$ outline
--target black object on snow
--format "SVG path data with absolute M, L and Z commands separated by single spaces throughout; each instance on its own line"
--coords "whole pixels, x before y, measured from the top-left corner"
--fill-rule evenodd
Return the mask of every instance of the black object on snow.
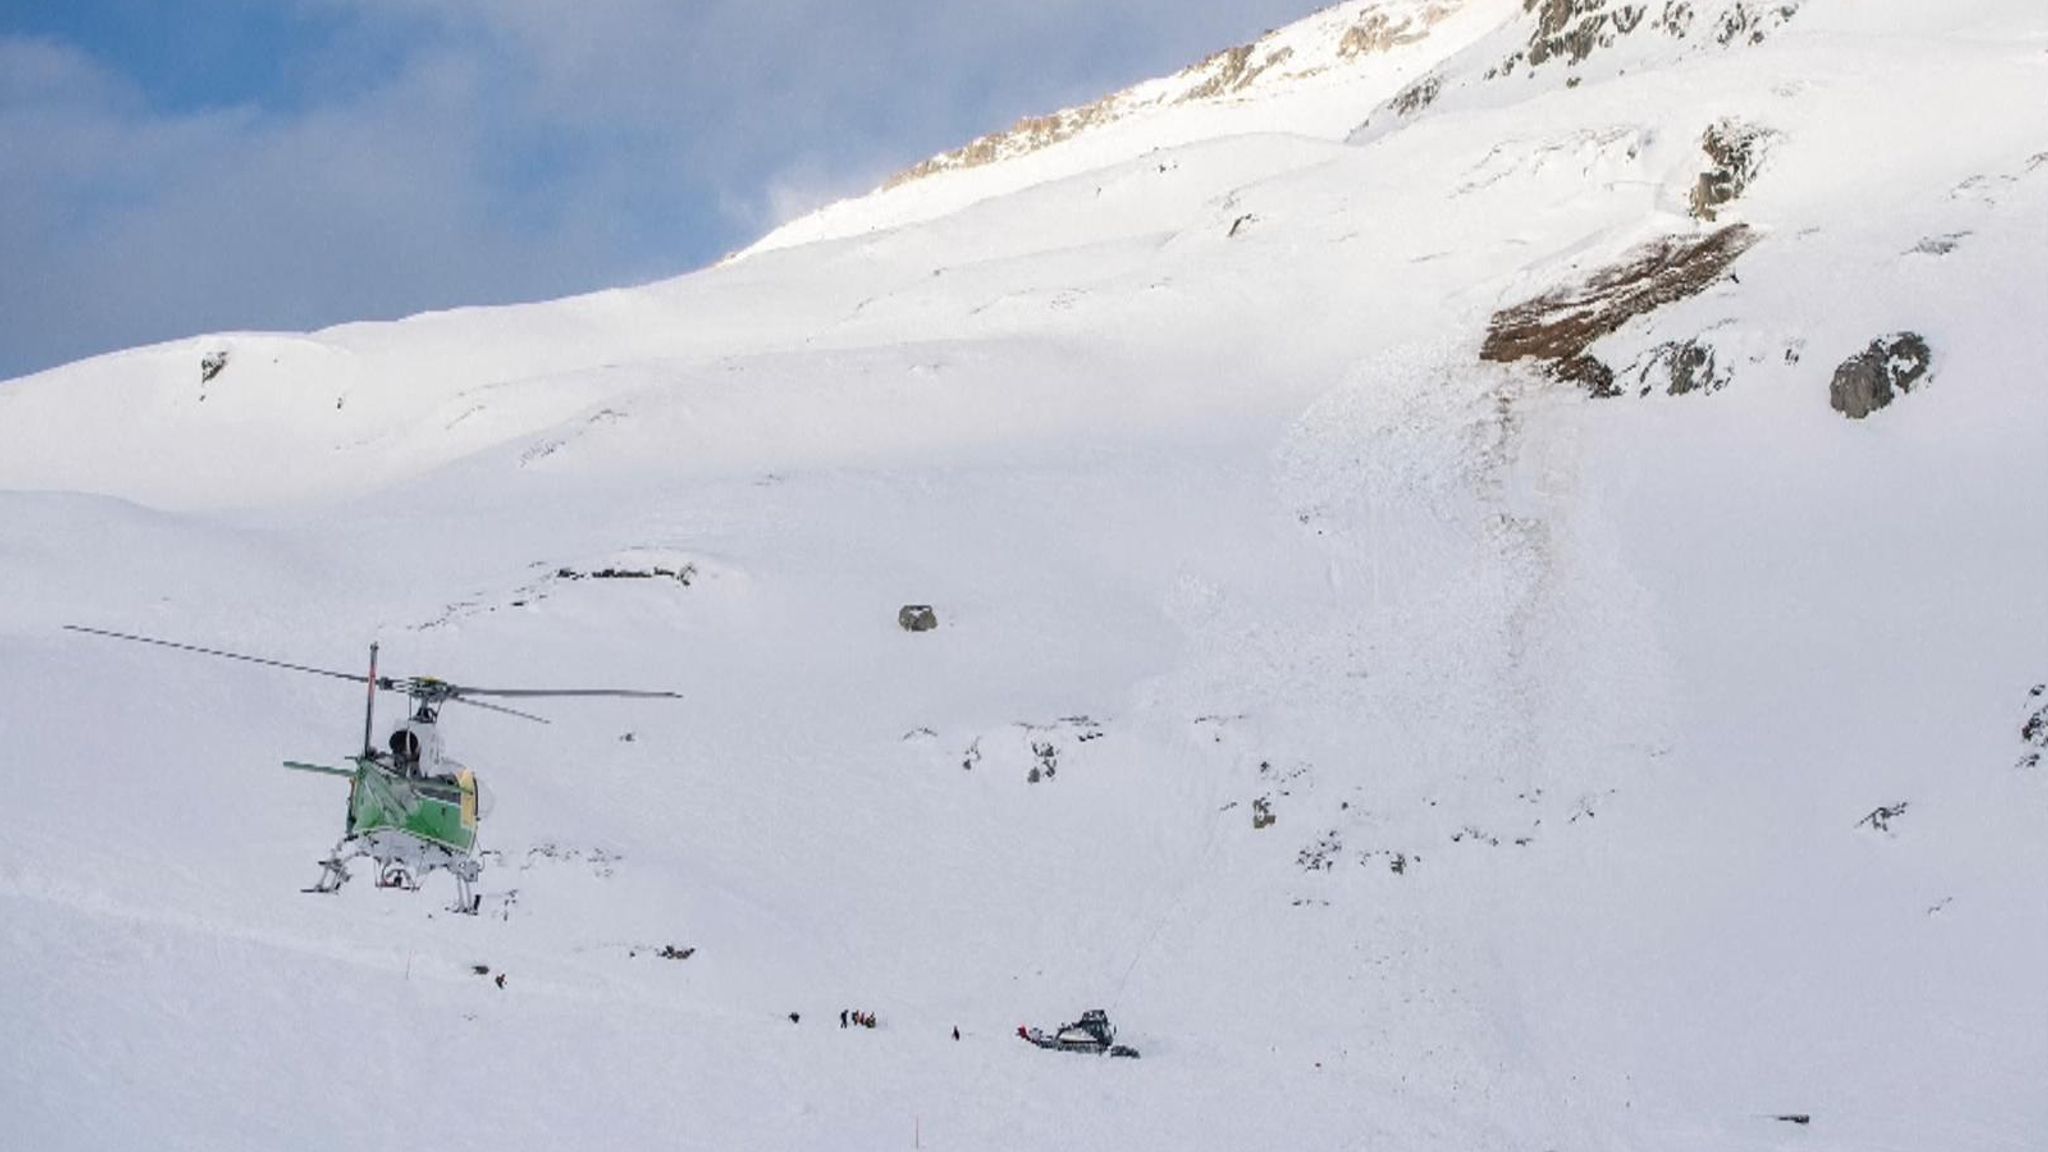
M 1056 1050 L 1134 1058 L 1139 1056 L 1138 1050 L 1115 1043 L 1115 1030 L 1103 1009 L 1090 1009 L 1083 1013 L 1080 1020 L 1063 1026 L 1050 1035 L 1034 1027 L 1020 1026 L 1017 1035 L 1038 1047 Z

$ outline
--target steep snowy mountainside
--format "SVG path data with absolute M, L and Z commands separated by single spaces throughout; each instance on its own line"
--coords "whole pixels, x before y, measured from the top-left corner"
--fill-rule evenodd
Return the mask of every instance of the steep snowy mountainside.
M 867 196 L 839 202 L 777 228 L 742 255 L 883 229 L 935 218 L 983 200 L 1204 139 L 1243 133 L 1280 133 L 1339 140 L 1379 103 L 1446 57 L 1512 17 L 1517 0 L 1349 0 L 1204 61 L 1170 77 L 1143 83 L 1084 106 L 1029 119 L 903 171 Z
M 660 285 L 512 309 L 467 310 L 307 335 L 229 334 L 140 349 L 0 385 L 0 1115 L 24 1147 L 1306 1148 L 2033 1152 L 2048 1129 L 2048 801 L 2032 717 L 2048 676 L 2048 542 L 2032 528 L 2048 477 L 2048 33 L 2034 0 L 1808 0 L 1759 42 L 1672 37 L 1657 6 L 1472 5 L 1470 47 L 1412 61 L 1445 81 L 1435 101 L 1384 119 L 1372 111 L 1413 77 L 1387 83 L 1328 131 L 1246 130 L 1263 76 L 1210 135 L 1060 168 L 1092 134 L 973 170 L 934 173 L 874 201 L 1044 162 L 1043 179 L 871 231 L 760 252 Z M 340 830 L 340 791 L 273 768 L 360 739 L 356 688 L 59 631 L 74 620 L 322 666 L 352 668 L 371 639 L 394 672 L 462 682 L 663 687 L 680 702 L 562 702 L 548 727 L 449 717 L 450 739 L 498 802 L 483 828 L 485 916 L 440 912 L 450 894 L 380 892 L 360 879 L 331 899 L 296 892 Z M 1564 13 L 1647 9 L 1579 60 L 1484 75 Z M 1104 1006 L 1137 1062 L 1042 1053 L 1013 1031 Z M 1888 399 L 1850 420 L 1834 396 L 1844 386 Z M 905 604 L 935 605 L 940 625 L 901 630 Z M 837 1028 L 837 1011 L 878 1013 L 876 1031 Z
M 1030 119 L 903 171 L 867 196 L 839 202 L 783 226 L 748 249 L 747 253 L 899 226 L 952 212 L 983 199 L 1194 140 L 1244 132 L 1280 132 L 1359 141 L 1446 98 L 1450 106 L 1520 101 L 1536 89 L 1569 87 L 1647 67 L 1663 67 L 1697 54 L 1758 46 L 1799 17 L 1804 0 L 1518 0 L 1356 0 L 1329 8 L 1166 78 L 1141 84 L 1088 105 Z
M 1296 134 L 1288 118 L 1302 108 L 1335 109 L 1327 134 L 1342 135 L 1367 106 L 1295 96 L 1343 71 L 1335 67 L 1231 104 L 1231 114 L 1265 128 L 1240 136 L 1212 101 L 1165 105 L 1219 138 L 1155 152 L 1119 145 L 1094 160 L 1019 175 L 1037 154 L 933 179 L 1018 179 L 1017 204 L 1063 205 L 1057 226 L 1014 226 L 1003 209 L 937 221 L 919 237 L 855 236 L 813 255 L 825 269 L 792 291 L 772 249 L 704 275 L 554 304 L 427 315 L 395 325 L 351 325 L 306 337 L 227 333 L 120 354 L 13 384 L 0 395 L 0 482 L 96 491 L 162 505 L 248 504 L 360 494 L 513 440 L 543 452 L 548 429 L 567 419 L 594 427 L 617 419 L 615 400 L 678 373 L 712 372 L 720 361 L 762 350 L 856 345 L 916 308 L 934 331 L 1032 331 L 1040 308 L 1103 300 L 1117 277 L 1143 277 L 1154 253 L 1206 253 L 1233 231 L 1257 230 L 1297 208 L 1262 211 L 1258 188 L 1291 172 L 1364 169 L 1384 177 L 1393 158 L 1420 165 L 1382 192 L 1375 208 L 1403 215 L 1452 150 L 1368 149 L 1352 164 L 1339 146 Z M 1940 153 L 1893 174 L 1896 159 L 1861 143 L 1885 126 L 1858 108 L 1866 68 L 1897 68 L 1903 81 L 1873 94 L 1896 117 L 1915 116 L 1900 91 L 1945 108 L 1970 99 L 1937 83 L 1956 69 L 1998 67 L 1983 100 L 2025 81 L 2032 66 L 1982 49 L 1995 7 L 1955 7 L 1944 26 L 1918 8 L 1773 7 L 1768 19 L 1732 0 L 1676 26 L 1668 13 L 1603 30 L 1580 64 L 1556 59 L 1510 81 L 1484 75 L 1555 25 L 1548 8 L 1464 6 L 1416 40 L 1350 62 L 1369 71 L 1405 53 L 1445 53 L 1435 71 L 1450 87 L 1408 116 L 1374 115 L 1355 141 L 1368 146 L 1401 124 L 1443 119 L 1447 129 L 1415 138 L 1487 144 L 1440 185 L 1451 202 L 1431 206 L 1436 220 L 1462 219 L 1492 203 L 1513 204 L 1517 179 L 1598 180 L 1613 203 L 1651 208 L 1622 231 L 1591 227 L 1584 244 L 1611 257 L 1653 231 L 1645 223 L 1685 215 L 1717 164 L 1701 145 L 1719 125 L 1754 135 L 1750 196 L 1839 196 L 1839 181 L 1777 179 L 1781 165 L 1848 165 L 1865 176 L 1857 195 L 1924 199 L 1932 183 L 1990 179 L 2039 150 L 2018 117 L 1961 116 Z M 956 286 L 1053 247 L 1073 280 L 1037 302 L 1015 292 L 955 310 Z M 1305 59 L 1385 12 L 1343 5 L 1274 35 Z M 1513 263 L 1500 305 L 1554 287 L 1596 252 L 1571 248 Z M 1448 229 L 1429 256 L 1507 270 L 1500 252 L 1481 252 Z M 1769 30 L 1760 44 L 1703 32 L 1743 19 Z M 859 203 L 883 207 L 919 195 L 920 180 Z M 1915 37 L 1875 56 L 1858 45 L 1873 34 Z M 1599 61 L 1622 61 L 1592 90 L 1573 84 Z M 1475 22 L 1501 21 L 1472 48 L 1451 51 Z M 1359 233 L 1342 215 L 1328 237 L 1356 245 Z M 1154 303 L 1178 296 L 1155 276 L 1146 285 Z M 1943 229 L 1886 243 L 1940 243 Z M 1623 99 L 1666 111 L 1631 118 Z M 1475 198 L 1474 189 L 1495 184 L 1502 197 Z M 209 380 L 202 365 L 219 356 L 225 365 Z M 1218 334 L 1241 330 L 1238 317 L 1224 317 Z M 1698 96 L 1677 89 L 1704 76 Z

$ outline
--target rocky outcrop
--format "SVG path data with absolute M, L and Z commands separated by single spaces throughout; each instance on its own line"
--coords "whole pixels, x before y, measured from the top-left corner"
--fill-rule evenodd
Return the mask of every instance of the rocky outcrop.
M 1528 59 L 1531 67 L 1540 67 L 1553 59 L 1562 58 L 1573 64 L 1581 63 L 1597 48 L 1613 44 L 1616 36 L 1632 33 L 1643 19 L 1642 5 L 1622 5 L 1611 11 L 1607 10 L 1607 0 L 1524 0 L 1524 10 L 1535 13 L 1537 20 L 1529 42 Z
M 1024 118 L 1005 131 L 980 137 L 959 149 L 933 157 L 888 179 L 882 187 L 886 190 L 947 170 L 977 168 L 1012 156 L 1028 154 L 1068 139 L 1091 126 L 1118 118 L 1117 99 L 1113 97 L 1097 103 L 1044 116 Z
M 1923 337 L 1913 332 L 1901 332 L 1876 339 L 1866 349 L 1845 361 L 1837 368 L 1830 386 L 1831 407 L 1851 419 L 1862 419 L 1890 405 L 1898 395 L 1909 393 L 1929 378 L 1933 360 L 1931 349 Z
M 1562 382 L 1577 385 L 1595 397 L 1606 398 L 1620 395 L 1614 371 L 1606 363 L 1589 354 L 1579 354 L 1557 361 L 1551 368 L 1552 376 Z
M 1707 128 L 1700 144 L 1714 166 L 1699 176 L 1690 197 L 1690 210 L 1693 217 L 1709 222 L 1715 221 L 1720 208 L 1740 197 L 1757 174 L 1774 133 L 1768 129 L 1731 119 L 1725 119 Z
M 1432 74 L 1414 82 L 1393 97 L 1387 107 L 1399 116 L 1409 116 L 1421 111 L 1433 103 L 1442 90 L 1442 77 Z
M 609 566 L 586 571 L 568 567 L 556 568 L 554 579 L 569 581 L 588 580 L 634 580 L 663 579 L 672 580 L 685 587 L 690 587 L 697 575 L 695 566 L 687 563 L 676 567 L 656 566 L 645 568 L 632 568 Z
M 1382 53 L 1423 39 L 1434 26 L 1455 12 L 1461 3 L 1446 1 L 1427 6 L 1417 15 L 1395 15 L 1376 9 L 1364 13 L 1358 21 L 1346 28 L 1339 41 L 1338 53 L 1343 59 Z
M 1711 36 L 1716 43 L 1724 47 L 1737 44 L 1758 44 L 1796 15 L 1804 0 L 1738 0 L 1718 13 L 1711 25 Z M 1669 25 L 1674 9 L 1684 9 L 1689 23 L 1692 4 L 1688 2 L 1668 2 L 1665 7 L 1664 21 Z
M 1492 318 L 1481 352 L 1482 360 L 1504 363 L 1532 360 L 1546 363 L 1554 377 L 1576 383 L 1597 396 L 1618 395 L 1612 370 L 1587 353 L 1591 345 L 1633 319 L 1699 293 L 1720 280 L 1737 258 L 1755 244 L 1759 235 L 1745 225 L 1734 224 L 1702 236 L 1669 236 L 1633 250 L 1620 262 L 1596 272 L 1581 283 L 1569 285 L 1501 311 Z
M 1715 349 L 1701 338 L 1666 342 L 1652 349 L 1631 366 L 1640 397 L 1660 390 L 1671 397 L 1696 393 L 1707 394 L 1719 391 L 1732 380 L 1732 369 L 1720 363 Z
M 938 628 L 938 620 L 934 609 L 928 605 L 905 605 L 899 611 L 898 621 L 901 628 L 909 632 L 925 632 Z
M 976 168 L 1043 150 L 1090 130 L 1157 107 L 1228 99 L 1263 85 L 1307 77 L 1342 66 L 1347 61 L 1392 51 L 1424 40 L 1437 25 L 1460 10 L 1466 0 L 1436 0 L 1418 6 L 1367 9 L 1338 33 L 1334 47 L 1326 43 L 1298 50 L 1272 35 L 1213 54 L 1163 83 L 1119 92 L 1093 103 L 1020 120 L 1006 130 L 985 135 L 956 150 L 934 156 L 888 179 L 881 187 L 886 190 L 946 171 Z
M 1257 57 L 1257 44 L 1239 46 L 1217 54 L 1197 67 L 1208 74 L 1203 80 L 1183 93 L 1175 102 L 1183 104 L 1215 99 L 1239 92 L 1252 85 L 1262 74 L 1286 62 L 1294 54 L 1290 48 L 1279 48 Z
M 2019 733 L 2022 742 L 2030 748 L 2020 759 L 2017 766 L 2023 770 L 2031 770 L 2039 767 L 2042 759 L 2042 750 L 2048 749 L 2048 702 L 2044 702 L 2044 697 L 2048 697 L 2048 684 L 2037 684 L 2029 692 L 2026 715 L 2020 726 Z
M 1525 58 L 1532 70 L 1560 60 L 1569 66 L 1579 65 L 1595 53 L 1641 31 L 1658 32 L 1680 40 L 1695 39 L 1702 31 L 1718 46 L 1759 43 L 1796 14 L 1803 0 L 1725 0 L 1703 24 L 1699 10 L 1712 7 L 1710 0 L 1665 0 L 1661 4 L 1620 0 L 1523 0 L 1524 11 L 1536 18 L 1526 47 L 1488 75 L 1512 74 Z

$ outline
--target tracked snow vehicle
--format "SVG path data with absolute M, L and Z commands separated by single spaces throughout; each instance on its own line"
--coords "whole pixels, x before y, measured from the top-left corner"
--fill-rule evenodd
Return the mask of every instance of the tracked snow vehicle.
M 1051 1034 L 1034 1027 L 1019 1025 L 1018 1036 L 1037 1047 L 1062 1051 L 1132 1058 L 1140 1056 L 1136 1049 L 1115 1043 L 1115 1030 L 1103 1009 L 1088 1009 L 1077 1022 L 1064 1025 Z

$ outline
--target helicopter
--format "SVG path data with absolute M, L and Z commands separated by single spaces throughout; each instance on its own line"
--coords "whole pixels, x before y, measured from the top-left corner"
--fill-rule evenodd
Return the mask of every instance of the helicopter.
M 321 864 L 321 878 L 304 893 L 336 893 L 350 878 L 349 863 L 364 857 L 376 862 L 378 887 L 416 891 L 432 871 L 447 871 L 457 884 L 457 900 L 449 910 L 474 916 L 482 899 L 471 891 L 483 868 L 476 850 L 480 819 L 479 784 L 475 772 L 446 755 L 438 721 L 442 706 L 454 703 L 546 724 L 539 716 L 477 699 L 576 697 L 681 698 L 675 692 L 608 689 L 489 689 L 460 685 L 431 677 L 395 678 L 377 674 L 379 644 L 371 643 L 368 675 L 318 668 L 149 637 L 65 624 L 65 630 L 231 659 L 364 684 L 368 687 L 361 753 L 347 757 L 354 767 L 337 767 L 298 761 L 283 761 L 285 769 L 351 780 L 344 834 Z M 409 702 L 409 716 L 391 733 L 386 750 L 376 749 L 372 740 L 378 690 L 405 694 Z

